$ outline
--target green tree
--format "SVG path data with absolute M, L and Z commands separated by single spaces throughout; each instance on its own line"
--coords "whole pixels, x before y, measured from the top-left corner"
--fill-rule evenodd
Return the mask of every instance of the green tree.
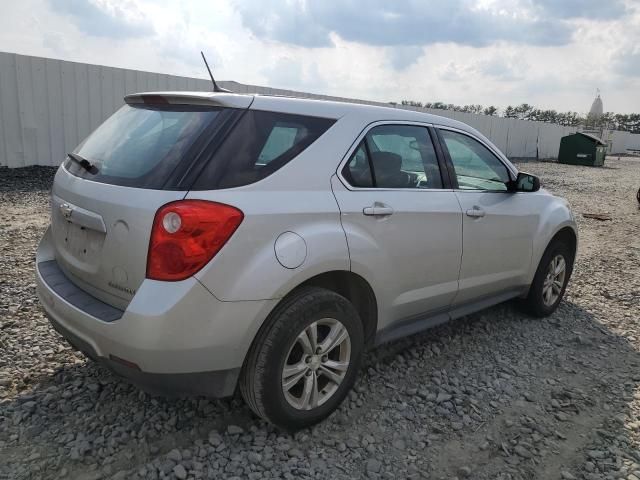
M 588 118 L 572 111 L 558 112 L 552 109 L 542 110 L 526 103 L 515 106 L 508 105 L 504 110 L 502 116 L 506 118 L 516 118 L 524 120 L 538 121 L 566 126 L 574 126 L 584 125 L 609 128 L 634 133 L 640 133 L 640 114 L 616 114 L 612 112 L 607 112 L 593 124 L 589 123 Z M 440 101 L 432 102 L 420 102 L 409 100 L 402 100 L 401 105 L 423 108 L 457 111 L 494 116 L 499 114 L 498 108 L 494 106 L 484 107 L 478 104 L 472 104 L 461 106 Z
M 558 113 L 558 112 L 552 109 L 550 110 L 545 110 L 541 111 L 539 120 L 543 122 L 552 123 L 557 123 Z
M 483 106 L 478 104 L 473 104 L 475 105 L 466 105 L 462 107 L 461 111 L 469 113 L 478 114 L 482 114 L 483 108 Z
M 507 118 L 517 118 L 517 112 L 515 108 L 510 105 L 506 107 L 506 108 L 503 116 Z
M 516 118 L 523 120 L 529 120 L 530 116 L 534 109 L 531 105 L 524 103 L 515 108 Z
M 491 116 L 495 116 L 498 115 L 498 111 L 497 107 L 493 106 L 488 106 L 490 107 L 485 107 L 482 112 L 485 115 Z

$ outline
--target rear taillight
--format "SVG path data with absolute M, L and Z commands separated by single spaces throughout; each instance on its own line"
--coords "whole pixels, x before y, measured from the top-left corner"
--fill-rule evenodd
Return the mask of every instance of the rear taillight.
M 176 281 L 185 279 L 194 274 L 207 264 L 225 244 L 243 220 L 243 212 L 234 207 L 218 203 L 200 200 L 183 200 L 166 204 L 156 212 L 151 235 L 147 263 L 147 278 L 166 281 Z

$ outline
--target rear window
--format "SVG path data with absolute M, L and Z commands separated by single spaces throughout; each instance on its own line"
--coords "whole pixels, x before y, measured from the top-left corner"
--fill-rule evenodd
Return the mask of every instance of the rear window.
M 73 151 L 91 162 L 97 169 L 97 173 L 91 173 L 69 158 L 63 166 L 74 175 L 100 182 L 134 187 L 162 189 L 175 172 L 186 168 L 186 164 L 194 159 L 198 150 L 197 140 L 206 132 L 213 132 L 217 124 L 221 123 L 224 117 L 224 109 L 212 107 L 203 107 L 188 105 L 125 105 L 107 120 Z
M 249 110 L 242 117 L 222 144 L 212 156 L 195 182 L 194 190 L 206 190 L 235 187 L 250 184 L 269 176 L 297 156 L 322 135 L 336 121 L 331 119 L 262 111 Z

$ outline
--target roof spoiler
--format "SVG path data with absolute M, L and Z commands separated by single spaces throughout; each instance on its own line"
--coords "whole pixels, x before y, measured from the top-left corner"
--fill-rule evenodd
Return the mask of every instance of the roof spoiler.
M 126 95 L 124 99 L 127 104 L 134 105 L 146 104 L 147 105 L 192 105 L 213 106 L 245 109 L 249 107 L 253 101 L 254 96 L 229 93 L 199 92 L 144 92 Z

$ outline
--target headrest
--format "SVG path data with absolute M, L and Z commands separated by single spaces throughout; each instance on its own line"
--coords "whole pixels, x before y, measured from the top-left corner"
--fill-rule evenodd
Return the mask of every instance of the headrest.
M 389 174 L 400 172 L 402 164 L 402 158 L 400 155 L 390 152 L 377 151 L 379 152 L 371 152 L 371 159 L 376 173 Z

